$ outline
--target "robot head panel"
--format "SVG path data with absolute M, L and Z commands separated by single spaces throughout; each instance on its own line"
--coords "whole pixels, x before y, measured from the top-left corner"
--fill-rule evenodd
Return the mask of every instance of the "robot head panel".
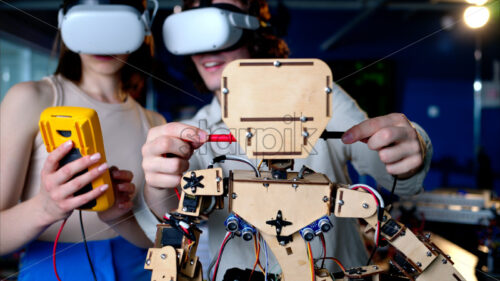
M 332 115 L 331 101 L 332 97 L 332 74 L 330 68 L 323 61 L 316 59 L 252 59 L 233 61 L 227 65 L 223 72 L 221 82 L 221 103 L 223 120 L 234 133 L 236 139 L 249 158 L 278 159 L 285 159 L 306 158 L 312 150 L 314 145 L 326 127 Z

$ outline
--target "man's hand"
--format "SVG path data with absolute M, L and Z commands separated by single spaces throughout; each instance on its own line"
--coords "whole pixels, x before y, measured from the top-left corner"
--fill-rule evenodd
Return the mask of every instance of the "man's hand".
M 346 144 L 351 144 L 357 141 L 362 141 L 366 143 L 370 149 L 377 151 L 381 160 L 386 166 L 387 172 L 400 178 L 407 178 L 415 174 L 422 166 L 425 154 L 425 146 L 422 142 L 416 130 L 407 119 L 404 114 L 396 113 L 373 118 L 364 121 L 359 124 L 354 126 L 344 133 L 341 140 Z
M 142 164 L 145 174 L 146 181 L 148 185 L 156 188 L 172 188 L 176 187 L 180 184 L 183 173 L 189 168 L 189 160 L 194 150 L 198 148 L 206 142 L 208 138 L 208 134 L 204 131 L 198 128 L 179 123 L 169 123 L 164 125 L 152 128 L 148 134 L 146 142 L 142 148 L 143 161 Z

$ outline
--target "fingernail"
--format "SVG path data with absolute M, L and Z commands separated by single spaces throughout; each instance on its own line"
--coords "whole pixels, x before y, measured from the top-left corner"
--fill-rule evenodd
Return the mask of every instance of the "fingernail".
M 100 153 L 96 153 L 92 155 L 91 154 L 90 160 L 95 161 L 101 158 L 101 157 Z
M 350 133 L 344 133 L 342 137 L 343 138 L 341 138 L 344 143 L 348 143 L 352 142 L 353 138 L 352 134 Z
M 71 147 L 73 143 L 72 140 L 69 140 L 64 143 L 64 147 L 67 147 L 65 148 L 70 147 Z
M 107 169 L 108 168 L 108 164 L 106 163 L 104 163 L 102 164 L 98 167 L 98 170 L 101 172 Z
M 118 206 L 118 208 L 123 209 L 124 208 L 124 204 L 123 203 L 119 203 Z
M 206 141 L 208 136 L 206 132 L 202 130 L 199 130 L 198 133 L 198 135 L 200 139 L 200 141 Z
M 107 190 L 109 187 L 109 185 L 107 184 L 105 184 L 99 188 L 101 189 L 99 190 L 103 191 Z

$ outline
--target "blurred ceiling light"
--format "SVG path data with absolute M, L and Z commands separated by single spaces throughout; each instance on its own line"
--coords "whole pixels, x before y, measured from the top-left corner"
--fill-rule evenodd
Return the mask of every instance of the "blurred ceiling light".
M 475 81 L 473 85 L 475 91 L 479 92 L 480 90 L 481 92 L 482 87 L 482 83 L 479 81 Z
M 465 22 L 469 27 L 474 29 L 479 28 L 483 26 L 488 22 L 490 15 L 489 9 L 487 7 L 481 6 L 470 6 L 465 10 L 464 15 L 464 20 Z
M 467 3 L 475 5 L 480 6 L 484 5 L 488 0 L 466 0 Z
M 453 29 L 453 28 L 456 23 L 456 22 L 453 17 L 449 15 L 446 15 L 441 18 L 441 27 L 445 30 L 449 30 Z
M 173 9 L 173 12 L 174 14 L 182 12 L 182 6 L 180 5 L 175 5 Z

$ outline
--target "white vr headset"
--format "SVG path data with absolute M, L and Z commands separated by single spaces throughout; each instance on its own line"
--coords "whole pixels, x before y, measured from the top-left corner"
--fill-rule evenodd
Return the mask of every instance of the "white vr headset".
M 243 34 L 243 29 L 255 30 L 259 28 L 260 22 L 256 17 L 241 13 L 231 11 L 214 7 L 205 7 L 189 10 L 169 16 L 165 21 L 163 27 L 163 39 L 168 50 L 175 55 L 187 55 L 199 53 L 211 52 L 225 49 L 231 47 L 239 41 Z
M 65 13 L 61 8 L 58 15 L 58 26 L 60 30 L 63 42 L 72 51 L 77 53 L 107 55 L 124 54 L 130 53 L 138 49 L 144 41 L 145 36 L 150 34 L 150 27 L 158 8 L 158 4 L 156 0 L 149 0 L 155 4 L 153 15 L 150 21 L 148 8 L 141 15 L 138 10 L 131 6 L 122 4 L 78 4 L 69 8 Z

